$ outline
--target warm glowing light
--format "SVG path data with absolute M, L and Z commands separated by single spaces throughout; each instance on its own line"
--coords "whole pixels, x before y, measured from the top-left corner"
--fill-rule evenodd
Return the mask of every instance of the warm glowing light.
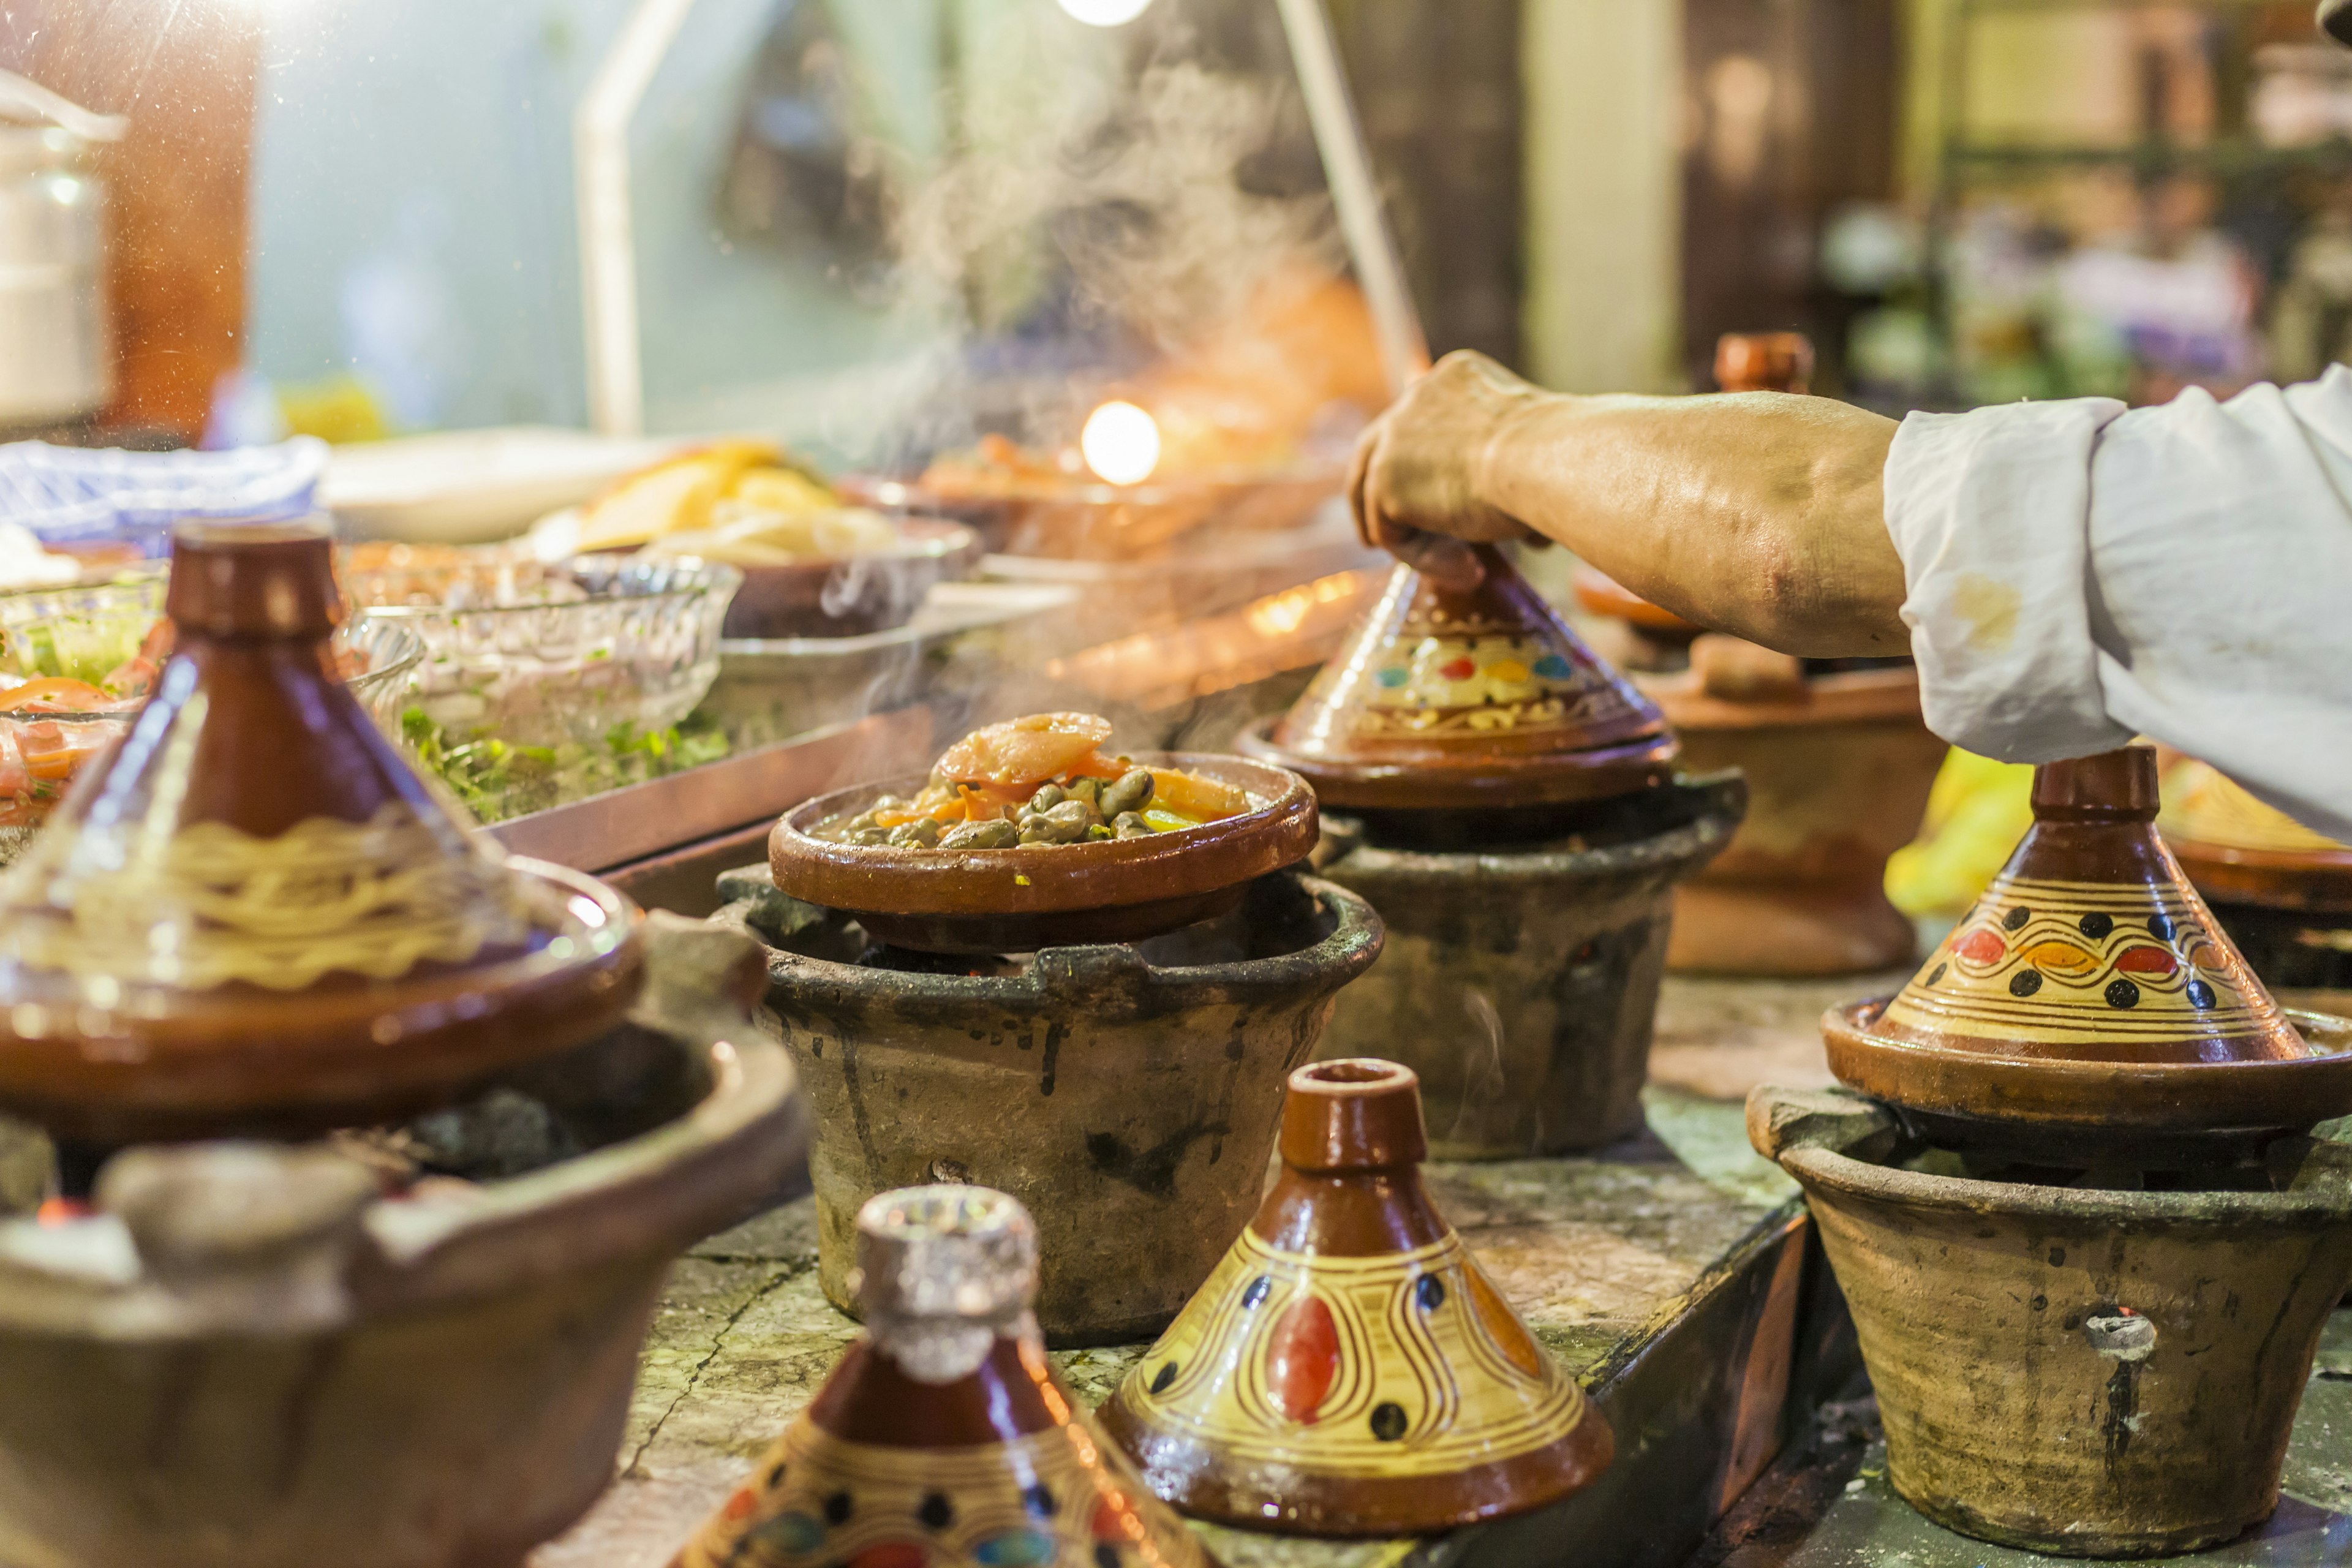
M 1101 27 L 1118 26 L 1132 21 L 1150 6 L 1151 0 L 1058 0 L 1062 9 L 1072 17 L 1085 24 Z
M 1149 413 L 1134 404 L 1113 400 L 1099 406 L 1088 416 L 1081 435 L 1080 448 L 1087 466 L 1102 479 L 1115 485 L 1135 485 L 1150 478 L 1157 468 L 1162 452 L 1159 426 Z

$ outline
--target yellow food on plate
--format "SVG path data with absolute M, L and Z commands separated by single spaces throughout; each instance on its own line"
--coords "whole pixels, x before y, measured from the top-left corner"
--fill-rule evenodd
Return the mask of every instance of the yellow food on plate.
M 745 566 L 781 565 L 889 552 L 898 546 L 898 530 L 879 513 L 848 505 L 819 478 L 792 462 L 774 445 L 731 439 L 686 451 L 624 479 L 579 510 L 575 550 L 582 552 L 645 549 L 667 555 L 693 555 Z
M 884 795 L 864 812 L 820 830 L 820 837 L 855 845 L 952 849 L 987 849 L 1131 839 L 1180 831 L 1247 812 L 1255 804 L 1247 794 L 1223 782 L 1180 770 L 1139 765 L 1122 756 L 1105 756 L 1100 750 L 1113 726 L 1097 714 L 1055 712 L 1031 715 L 976 730 L 943 752 L 924 788 L 911 802 Z

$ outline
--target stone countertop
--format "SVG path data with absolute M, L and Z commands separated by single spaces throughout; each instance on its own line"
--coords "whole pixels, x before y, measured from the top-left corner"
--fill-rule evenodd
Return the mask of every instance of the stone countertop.
M 1433 1194 L 1546 1346 L 1579 1373 L 1588 1373 L 1663 1320 L 1796 1189 L 1747 1147 L 1740 1108 L 1748 1086 L 1765 1078 L 1793 1084 L 1826 1081 L 1815 1021 L 1828 1002 L 1867 992 L 1872 983 L 1798 984 L 1669 979 L 1660 1010 L 1660 1056 L 1647 1097 L 1651 1131 L 1593 1157 L 1428 1167 Z M 657 1568 L 812 1397 L 858 1329 L 825 1301 L 817 1286 L 814 1201 L 802 1198 L 698 1246 L 676 1268 L 647 1342 L 616 1481 L 588 1519 L 532 1557 L 533 1568 Z M 1201 1526 L 1228 1568 L 1388 1568 L 1419 1545 L 1415 1541 L 1323 1542 Z M 1054 1360 L 1082 1399 L 1098 1404 L 1144 1350 L 1144 1345 L 1058 1352 Z

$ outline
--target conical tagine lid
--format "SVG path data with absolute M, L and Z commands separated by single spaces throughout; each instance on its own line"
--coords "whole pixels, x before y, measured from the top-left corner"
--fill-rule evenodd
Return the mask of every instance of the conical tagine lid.
M 1279 1142 L 1283 1168 L 1274 1190 L 1224 1259 L 1104 1407 L 1103 1426 L 1138 1461 L 1148 1484 L 1185 1511 L 1244 1526 L 1308 1534 L 1397 1535 L 1429 1531 L 1538 1506 L 1581 1489 L 1609 1465 L 1614 1438 L 1570 1375 L 1538 1345 L 1423 1190 L 1418 1172 L 1426 1147 L 1416 1075 L 1394 1063 L 1368 1059 L 1315 1063 L 1292 1074 Z
M 1325 805 L 1369 809 L 1508 808 L 1593 800 L 1637 790 L 1665 776 L 1676 748 L 1658 708 L 1593 653 L 1494 545 L 1475 549 L 1486 575 L 1468 592 L 1444 588 L 1400 564 L 1381 598 L 1294 707 L 1265 731 L 1245 738 L 1243 750 L 1307 776 Z
M 1889 1038 L 2012 1056 L 2145 1062 L 2209 1062 L 2297 1057 L 2305 1051 L 2293 1026 L 2229 942 L 2153 829 L 2158 800 L 2154 752 L 2147 747 L 2038 767 L 2031 797 L 2036 823 L 1976 905 L 1885 1009 L 1876 1031 Z
M 633 908 L 601 884 L 560 869 L 511 861 L 453 816 L 336 678 L 327 640 L 342 615 L 325 522 L 184 524 L 175 536 L 167 605 L 177 646 L 125 741 L 84 779 L 0 886 L 0 1103 L 85 1143 L 324 1128 L 426 1110 L 514 1062 L 565 1050 L 619 1023 L 638 985 L 641 959 Z
M 2136 747 L 2037 768 L 2032 797 L 2036 823 L 1976 906 L 1891 1001 L 1833 1009 L 1823 1021 L 1832 1071 L 1861 1091 L 1910 1110 L 1990 1120 L 2047 1120 L 2087 1128 L 2137 1126 L 2183 1131 L 2303 1125 L 2352 1110 L 2352 1088 L 2338 1021 L 2284 1013 L 2239 954 L 2156 833 L 2157 776 L 2152 749 Z
M 2207 896 L 2224 901 L 2287 910 L 2352 910 L 2352 847 L 2305 827 L 2257 798 L 2205 763 L 2185 758 L 2166 772 L 2158 828 L 2197 887 Z
M 853 1284 L 868 1325 L 803 1415 L 778 1439 L 759 1468 L 675 1558 L 673 1568 L 804 1568 L 816 1564 L 857 1564 L 866 1568 L 1212 1568 L 1213 1562 L 1189 1530 L 1139 1483 L 1121 1454 L 1103 1440 L 1052 1371 L 1029 1308 L 1035 1290 L 1036 1248 L 1033 1222 L 1016 1200 L 987 1188 L 941 1184 L 879 1194 L 860 1209 Z

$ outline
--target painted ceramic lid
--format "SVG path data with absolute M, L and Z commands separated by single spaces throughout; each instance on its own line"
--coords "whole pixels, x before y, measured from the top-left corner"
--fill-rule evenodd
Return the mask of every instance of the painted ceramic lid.
M 1136 1458 L 1151 1488 L 1184 1511 L 1239 1525 L 1307 1534 L 1394 1535 L 1425 1532 L 1538 1506 L 1578 1490 L 1606 1468 L 1614 1450 L 1611 1430 L 1564 1369 L 1540 1348 L 1423 1188 L 1418 1168 L 1426 1150 L 1417 1077 L 1397 1064 L 1363 1058 L 1312 1064 L 1291 1075 L 1279 1142 L 1283 1171 L 1259 1212 L 1200 1290 L 1104 1407 L 1104 1426 Z
M 2184 758 L 2166 772 L 2158 828 L 2199 889 L 2210 898 L 2272 908 L 2333 911 L 2352 910 L 2352 847 L 2315 832 L 2259 800 L 2215 769 L 2200 761 Z
M 1670 773 L 1676 746 L 1657 707 L 1593 653 L 1493 545 L 1479 545 L 1484 580 L 1467 593 L 1443 587 L 1401 564 L 1382 596 L 1290 711 L 1244 739 L 1242 749 L 1305 775 L 1325 805 L 1376 809 L 1514 807 L 1598 799 L 1643 788 Z
M 2035 824 L 1974 908 L 1892 1000 L 1832 1010 L 1825 1021 L 1832 1070 L 1855 1089 L 1912 1110 L 1979 1118 L 2044 1119 L 2093 1127 L 2142 1117 L 2182 1131 L 2250 1116 L 2233 1125 L 2301 1126 L 2352 1110 L 2352 1094 L 2336 1024 L 2308 1042 L 2242 959 L 2155 830 L 2158 778 L 2152 749 L 2136 747 L 2037 768 L 2032 794 Z
M 328 639 L 343 615 L 325 522 L 185 524 L 176 532 L 168 599 L 178 644 L 125 741 L 86 776 L 0 885 L 0 1102 L 73 1139 L 98 1142 L 343 1126 L 428 1109 L 509 1065 L 567 1049 L 619 1023 L 638 985 L 641 960 L 633 907 L 593 879 L 507 857 L 447 807 L 331 674 Z
M 855 1563 L 887 1568 L 1210 1568 L 1211 1560 L 1187 1528 L 1140 1484 L 1122 1455 L 1101 1437 L 1050 1367 L 1029 1308 L 1035 1291 L 1036 1244 L 1033 1222 L 1015 1199 L 987 1188 L 942 1184 L 881 1194 L 859 1212 L 854 1286 L 869 1330 L 754 1472 L 677 1555 L 673 1568 L 802 1568 L 814 1563 Z

